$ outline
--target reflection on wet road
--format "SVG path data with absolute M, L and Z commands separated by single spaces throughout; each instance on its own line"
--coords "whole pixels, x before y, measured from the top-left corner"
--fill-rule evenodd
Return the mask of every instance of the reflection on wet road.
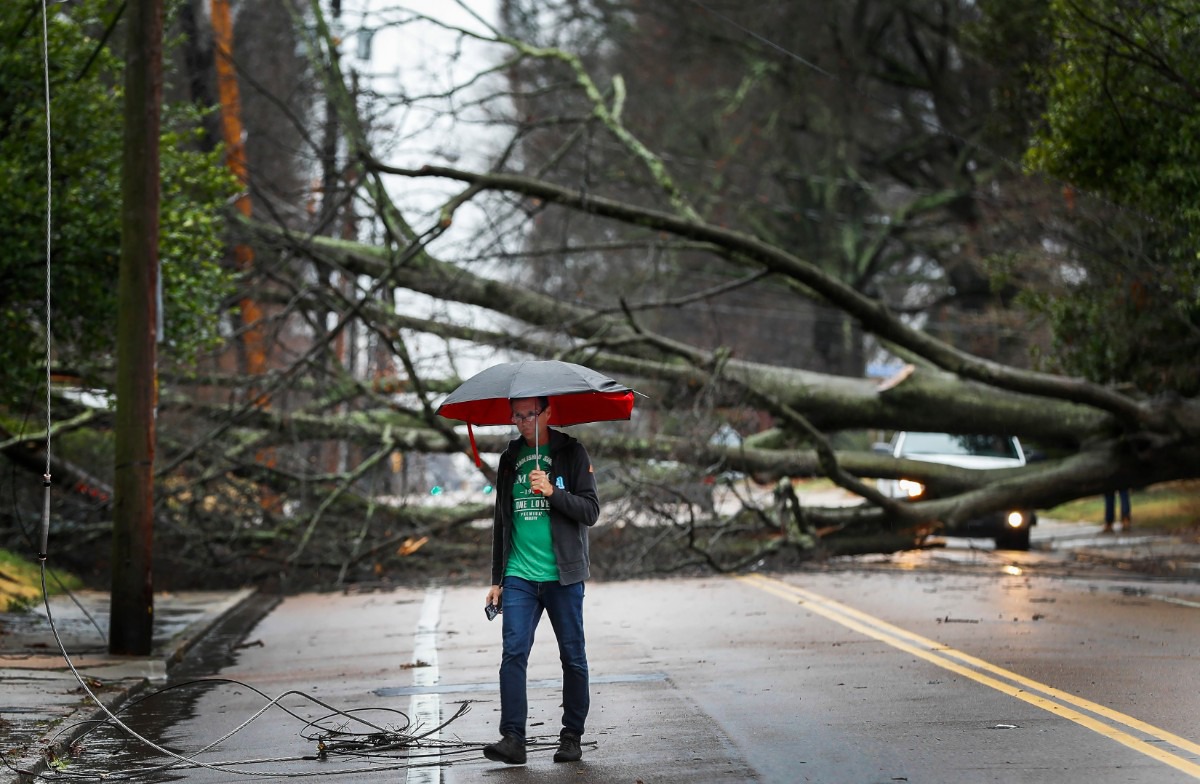
M 874 559 L 851 559 L 792 574 L 589 584 L 586 611 L 593 705 L 582 762 L 556 766 L 545 744 L 558 734 L 561 668 L 547 627 L 529 665 L 530 732 L 537 743 L 525 767 L 505 768 L 483 760 L 477 748 L 497 738 L 499 627 L 483 618 L 483 586 L 289 596 L 235 647 L 233 638 L 208 640 L 192 670 L 175 670 L 171 682 L 204 671 L 247 683 L 181 690 L 145 701 L 144 714 L 130 719 L 151 737 L 193 752 L 230 732 L 264 707 L 264 697 L 292 691 L 367 717 L 415 713 L 414 697 L 436 695 L 443 739 L 458 746 L 422 749 L 408 766 L 403 755 L 320 758 L 303 727 L 324 714 L 317 706 L 292 699 L 288 713 L 274 708 L 203 756 L 209 762 L 260 775 L 323 775 L 345 770 L 343 780 L 391 782 L 424 764 L 423 778 L 455 784 L 490 781 L 695 782 L 1051 781 L 1076 784 L 1115 780 L 1159 784 L 1200 780 L 1200 697 L 1192 687 L 1200 628 L 1200 583 L 1150 579 L 1089 563 L 1073 563 L 1052 551 L 1004 552 L 951 544 L 947 547 Z M 162 761 L 108 731 L 91 736 L 74 772 L 105 773 Z M 140 781 L 226 782 L 241 777 L 217 768 L 138 775 Z

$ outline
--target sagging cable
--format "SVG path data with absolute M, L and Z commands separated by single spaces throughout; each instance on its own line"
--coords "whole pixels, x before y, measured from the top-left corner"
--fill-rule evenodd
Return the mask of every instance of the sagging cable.
M 52 423 L 51 374 L 52 342 L 51 331 L 51 265 L 53 218 L 52 202 L 53 192 L 53 174 L 50 77 L 49 72 L 48 13 L 47 0 L 42 0 L 42 48 L 46 143 L 46 216 L 45 249 L 45 330 L 46 416 L 45 471 L 43 476 L 44 496 L 41 534 L 38 558 L 44 564 L 47 557 L 50 520 L 51 456 Z

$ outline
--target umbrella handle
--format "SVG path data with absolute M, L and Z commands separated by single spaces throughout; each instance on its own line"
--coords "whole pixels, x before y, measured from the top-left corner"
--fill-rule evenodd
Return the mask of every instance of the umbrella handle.
M 540 428 L 535 419 L 535 446 L 534 463 L 536 468 L 540 469 L 541 465 L 540 460 L 539 444 Z M 540 491 L 536 489 L 530 488 L 532 493 L 541 495 Z

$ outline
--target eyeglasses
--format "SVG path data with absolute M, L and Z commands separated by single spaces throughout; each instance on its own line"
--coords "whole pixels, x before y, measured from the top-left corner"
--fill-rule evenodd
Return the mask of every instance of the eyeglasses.
M 525 414 L 514 413 L 512 416 L 512 422 L 515 424 L 519 424 L 523 422 L 528 422 L 536 420 L 545 409 L 541 409 Z

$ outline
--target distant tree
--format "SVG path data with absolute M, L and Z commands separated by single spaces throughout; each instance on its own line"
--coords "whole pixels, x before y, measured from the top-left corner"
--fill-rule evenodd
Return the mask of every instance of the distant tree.
M 1174 392 L 1190 395 L 1200 393 L 1200 368 L 1190 359 L 1200 347 L 1200 182 L 1200 150 L 1193 141 L 1200 133 L 1200 60 L 1195 56 L 1200 39 L 1200 1 L 1168 0 L 1136 4 L 1110 1 L 1052 0 L 1041 30 L 1049 44 L 1044 58 L 1031 62 L 1044 106 L 1026 158 L 1031 167 L 1059 180 L 1074 209 L 1064 231 L 1074 238 L 1061 262 L 1072 271 L 1070 281 L 1033 299 L 1054 319 L 1058 358 L 1064 369 L 1108 382 L 1131 384 L 1148 393 Z
M 1023 364 L 1039 336 L 1004 307 L 1035 268 L 1003 264 L 1016 249 L 1037 253 L 1047 210 L 1028 205 L 1047 196 L 1016 166 L 1025 139 L 998 138 L 1001 106 L 994 100 L 1000 69 L 978 55 L 966 33 L 980 19 L 976 3 L 937 0 L 744 3 L 719 0 L 656 4 L 505 1 L 502 5 L 506 31 L 518 39 L 576 53 L 630 133 L 654 150 L 696 214 L 719 224 L 750 227 L 758 237 L 800 253 L 843 282 L 925 322 L 942 339 L 992 358 Z M 692 249 L 642 243 L 626 247 L 576 215 L 562 224 L 541 214 L 530 235 L 531 273 L 563 287 L 563 293 L 622 296 L 617 279 L 642 292 L 710 294 L 689 304 L 647 312 L 645 319 L 672 335 L 703 336 L 707 346 L 727 345 L 741 356 L 848 374 L 863 372 L 864 335 L 837 310 L 815 300 L 802 305 L 774 278 L 745 282 Z M 524 171 L 591 192 L 653 204 L 658 186 L 643 167 L 631 166 L 585 103 L 561 57 L 525 57 L 508 69 L 516 86 L 519 160 Z M 573 254 L 552 252 L 573 239 L 604 254 L 623 274 L 585 279 L 545 271 Z M 639 235 L 625 232 L 627 246 Z

